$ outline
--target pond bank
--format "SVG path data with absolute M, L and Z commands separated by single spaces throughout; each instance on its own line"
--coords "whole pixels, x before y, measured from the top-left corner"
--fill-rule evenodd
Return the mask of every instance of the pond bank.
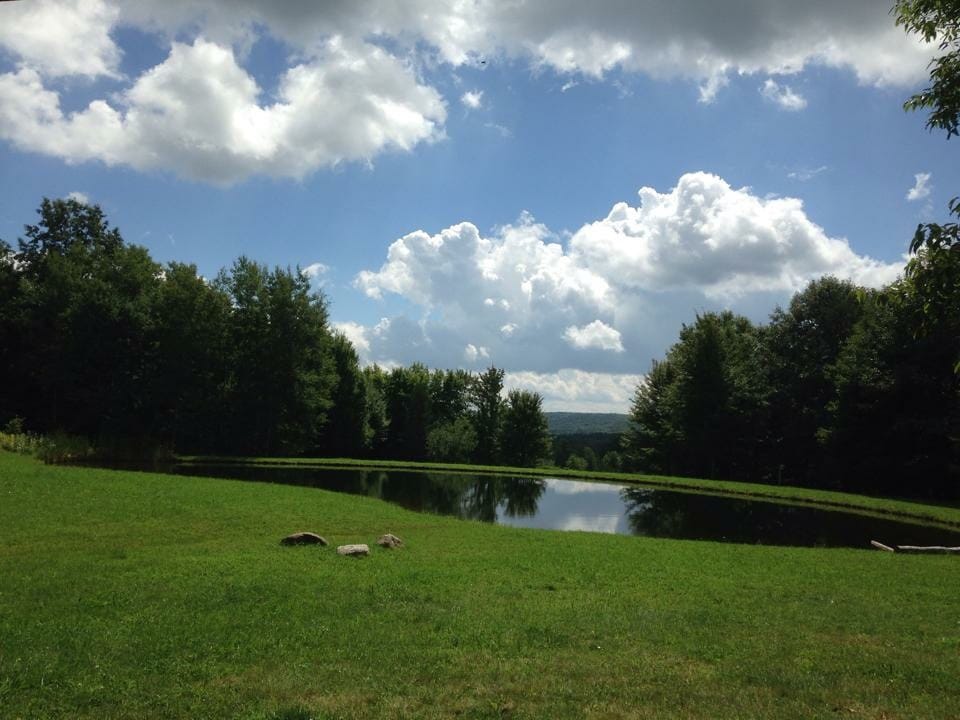
M 591 481 L 609 481 L 682 492 L 686 491 L 773 500 L 869 513 L 879 516 L 895 516 L 943 526 L 952 529 L 960 528 L 960 508 L 943 505 L 930 505 L 915 501 L 875 497 L 825 490 L 798 487 L 627 473 L 581 471 L 558 468 L 529 468 L 422 462 L 367 460 L 344 458 L 282 458 L 215 456 L 179 456 L 178 462 L 197 465 L 234 463 L 252 465 L 315 467 L 347 469 L 434 471 L 456 473 L 507 475 L 518 477 L 547 478 L 552 477 Z

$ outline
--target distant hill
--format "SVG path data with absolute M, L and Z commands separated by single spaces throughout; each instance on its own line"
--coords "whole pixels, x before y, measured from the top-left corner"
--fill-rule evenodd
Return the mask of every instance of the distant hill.
M 556 435 L 595 434 L 620 434 L 626 430 L 628 423 L 628 415 L 616 413 L 588 413 L 566 412 L 545 412 L 550 433 Z

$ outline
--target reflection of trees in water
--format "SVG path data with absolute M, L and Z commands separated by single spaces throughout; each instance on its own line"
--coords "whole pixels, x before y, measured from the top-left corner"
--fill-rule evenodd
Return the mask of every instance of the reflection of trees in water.
M 669 503 L 665 504 L 657 491 L 640 488 L 624 488 L 621 492 L 621 497 L 625 505 L 628 522 L 633 534 L 666 537 L 682 537 L 682 532 L 686 526 L 686 508 Z
M 543 480 L 530 478 L 508 478 L 505 482 L 504 492 L 505 512 L 508 517 L 531 517 L 537 513 L 539 500 L 545 491 L 547 485 Z
M 865 546 L 872 534 L 884 527 L 894 527 L 878 519 L 808 507 L 717 496 L 658 491 L 640 488 L 625 488 L 620 495 L 626 505 L 629 525 L 633 534 L 666 537 L 719 540 L 731 542 L 812 546 Z
M 459 515 L 460 498 L 469 486 L 472 478 L 466 476 L 450 475 L 416 472 L 383 473 L 385 481 L 382 487 L 382 498 L 400 505 L 408 509 L 447 515 Z
M 506 515 L 510 517 L 532 516 L 537 513 L 538 501 L 547 486 L 543 481 L 534 479 L 456 474 L 405 472 L 379 473 L 385 478 L 381 483 L 381 497 L 410 509 L 460 517 L 488 522 L 496 522 L 498 508 L 502 505 Z
M 503 505 L 505 514 L 509 517 L 528 517 L 536 514 L 539 500 L 546 488 L 545 482 L 537 479 L 509 477 L 481 476 L 476 478 L 461 498 L 461 517 L 489 522 L 496 522 L 498 506 Z
M 379 498 L 383 496 L 383 488 L 387 478 L 387 473 L 380 471 L 362 471 L 358 473 L 359 477 L 359 482 L 363 494 L 367 496 Z
M 803 519 L 807 509 L 713 496 L 651 490 L 642 488 L 625 488 L 620 494 L 627 508 L 628 522 L 634 534 L 664 537 L 678 537 L 696 539 L 713 539 L 737 542 L 770 542 L 797 541 L 802 535 L 813 541 L 818 531 Z

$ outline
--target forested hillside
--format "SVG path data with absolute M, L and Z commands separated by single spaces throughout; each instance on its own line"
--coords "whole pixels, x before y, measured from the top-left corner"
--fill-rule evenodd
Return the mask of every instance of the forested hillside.
M 621 434 L 627 429 L 629 417 L 627 414 L 613 413 L 550 412 L 546 412 L 546 416 L 550 433 L 554 435 L 601 434 Z

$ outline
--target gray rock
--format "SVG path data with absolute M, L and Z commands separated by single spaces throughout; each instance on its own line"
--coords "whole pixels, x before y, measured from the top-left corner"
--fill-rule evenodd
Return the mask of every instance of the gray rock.
M 360 557 L 369 555 L 369 547 L 365 544 L 350 544 L 339 546 L 337 550 L 338 555 Z
M 398 537 L 392 534 L 388 533 L 383 535 L 377 539 L 376 544 L 382 547 L 390 549 L 401 547 L 403 545 L 403 541 Z
M 323 546 L 329 545 L 327 540 L 317 534 L 310 532 L 298 532 L 287 536 L 281 540 L 281 545 L 291 546 L 294 545 L 306 545 L 317 544 Z

